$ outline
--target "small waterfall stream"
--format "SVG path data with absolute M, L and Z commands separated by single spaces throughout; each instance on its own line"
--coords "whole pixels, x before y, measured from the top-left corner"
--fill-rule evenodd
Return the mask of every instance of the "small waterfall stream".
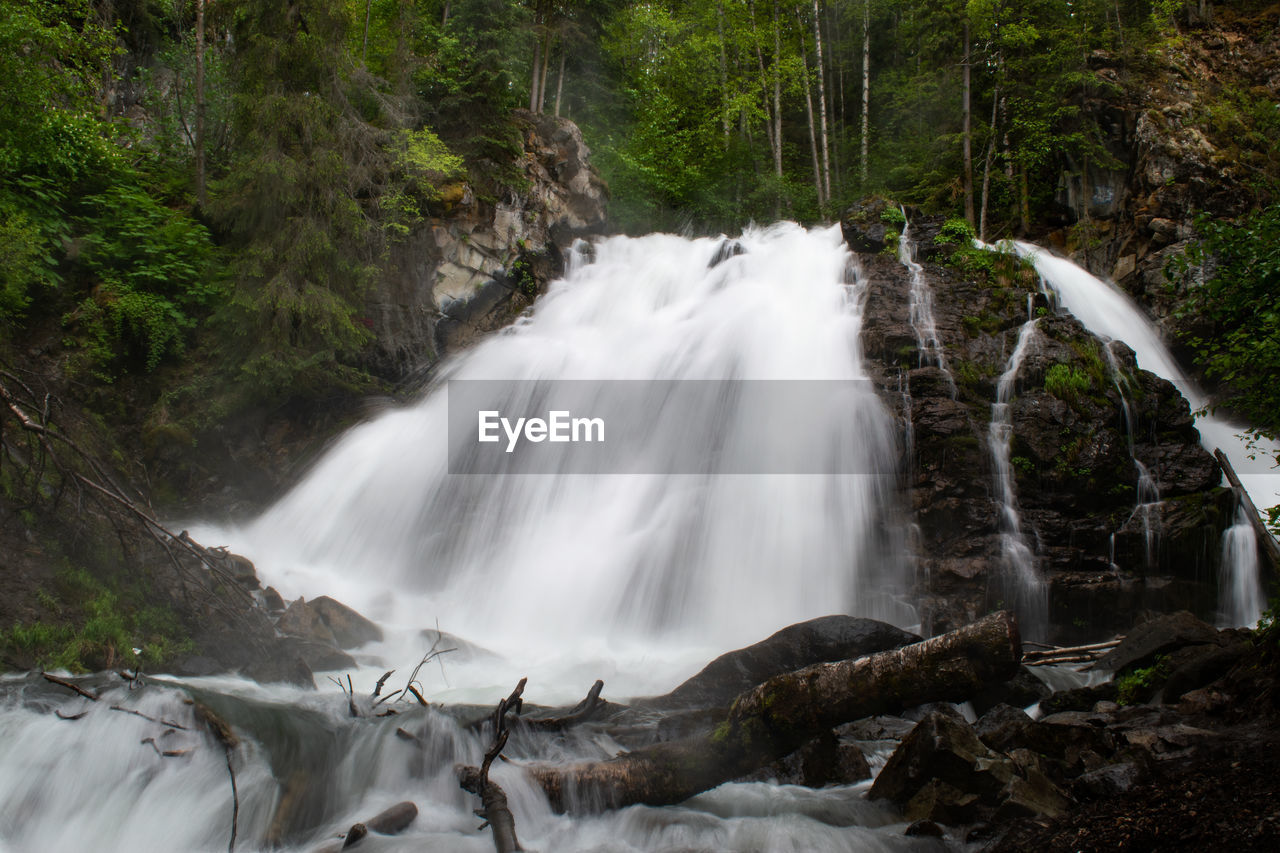
M 988 443 L 992 459 L 995 494 L 999 507 L 999 528 L 1002 568 L 1007 591 L 1016 607 L 1025 635 L 1038 640 L 1048 627 L 1048 590 L 1036 564 L 1035 552 L 1028 544 L 1022 529 L 1010 456 L 1010 449 L 1013 433 L 1011 405 L 1016 389 L 1018 372 L 1024 359 L 1034 346 L 1037 333 L 1037 320 L 1031 316 L 1029 300 L 1027 321 L 1020 327 L 1015 346 L 997 383 L 997 400 L 992 404 Z
M 1209 400 L 1183 372 L 1161 338 L 1157 328 L 1124 293 L 1066 259 L 1033 244 L 1015 241 L 1009 244 L 1019 255 L 1032 261 L 1044 284 L 1052 290 L 1055 302 L 1076 317 L 1090 332 L 1102 338 L 1122 341 L 1134 350 L 1139 366 L 1172 382 L 1190 403 L 1193 412 L 1204 409 Z M 1222 449 L 1256 506 L 1265 507 L 1280 502 L 1280 471 L 1273 464 L 1280 459 L 1280 444 L 1263 440 L 1256 447 L 1244 434 L 1245 428 L 1211 412 L 1196 418 L 1202 445 L 1208 450 Z M 1240 521 L 1227 532 L 1223 551 L 1228 573 L 1243 590 L 1260 587 L 1257 554 L 1246 555 Z M 1222 617 L 1226 625 L 1254 625 L 1259 609 L 1235 607 L 1249 597 L 1231 596 L 1225 602 L 1230 605 Z M 1140 474 L 1139 503 L 1143 499 Z M 1149 493 L 1152 501 L 1159 497 Z
M 916 260 L 916 244 L 910 233 L 910 222 L 905 220 L 906 214 L 903 210 L 904 222 L 903 231 L 898 243 L 898 258 L 910 274 L 909 305 L 909 322 L 917 337 L 918 366 L 936 365 L 945 374 L 953 399 L 957 392 L 953 376 L 947 364 L 946 356 L 937 331 L 934 310 L 934 295 L 924 277 L 923 268 Z

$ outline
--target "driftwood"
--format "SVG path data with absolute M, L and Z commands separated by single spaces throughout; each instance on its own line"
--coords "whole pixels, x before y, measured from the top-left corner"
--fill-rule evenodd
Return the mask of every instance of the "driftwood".
M 45 680 L 71 690 L 81 696 L 94 702 L 98 701 L 100 697 L 96 694 L 91 692 L 68 680 L 46 673 L 42 672 L 42 676 Z
M 584 699 L 563 716 L 551 718 L 520 718 L 521 726 L 534 731 L 551 732 L 562 731 L 572 726 L 589 720 L 610 704 L 599 697 L 604 685 L 603 680 L 597 680 Z
M 496 853 L 519 853 L 523 850 L 516 835 L 515 824 L 505 793 L 502 788 L 488 778 L 490 766 L 506 745 L 510 732 L 506 726 L 508 709 L 513 705 L 518 709 L 522 704 L 521 695 L 528 679 L 522 678 L 511 695 L 500 701 L 493 715 L 494 739 L 479 768 L 460 765 L 455 768 L 461 788 L 481 797 L 482 808 L 474 812 L 485 821 L 480 828 L 491 827 Z
M 1124 636 L 1108 641 L 1090 644 L 1066 647 L 1048 646 L 1044 649 L 1024 652 L 1023 664 L 1027 666 L 1035 666 L 1090 662 L 1095 661 L 1120 644 Z
M 789 754 L 813 736 L 842 723 L 877 714 L 893 713 L 931 701 L 962 701 L 981 688 L 1007 680 L 1017 672 L 1023 655 L 1017 625 L 1011 612 L 999 612 L 959 630 L 898 649 L 844 661 L 814 665 L 773 678 L 739 695 L 725 720 L 710 736 L 656 744 L 612 759 L 591 763 L 558 766 L 532 765 L 527 769 L 557 811 L 590 811 L 636 804 L 664 805 L 677 803 Z

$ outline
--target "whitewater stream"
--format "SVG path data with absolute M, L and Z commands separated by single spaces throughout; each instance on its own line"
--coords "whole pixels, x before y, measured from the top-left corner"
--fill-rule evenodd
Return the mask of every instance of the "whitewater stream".
M 889 413 L 866 380 L 859 340 L 865 287 L 838 229 L 780 224 L 741 235 L 742 254 L 725 253 L 723 241 L 659 235 L 611 238 L 575 248 L 566 272 L 519 322 L 441 367 L 416 404 L 388 410 L 345 434 L 294 489 L 253 523 L 238 530 L 187 525 L 197 540 L 244 554 L 286 599 L 331 595 L 380 623 L 386 638 L 355 651 L 354 694 L 366 698 L 385 669 L 397 670 L 387 684 L 398 688 L 433 642 L 423 629 L 439 629 L 470 644 L 425 666 L 418 678 L 432 703 L 492 705 L 527 675 L 526 700 L 546 705 L 575 703 L 598 677 L 611 701 L 666 692 L 726 650 L 752 643 L 791 623 L 832 613 L 870 616 L 911 629 L 919 621 L 908 597 L 915 569 L 891 507 L 902 446 Z M 478 763 L 488 742 L 439 712 L 394 699 L 398 717 L 350 719 L 345 695 L 320 675 L 318 692 L 227 677 L 182 680 L 184 690 L 98 679 L 103 700 L 91 703 L 30 675 L 0 681 L 0 853 L 79 851 L 162 853 L 227 850 L 235 805 L 236 850 L 314 851 L 354 824 L 403 799 L 417 803 L 419 817 L 402 836 L 369 836 L 359 851 L 490 851 L 494 841 L 472 813 L 479 801 L 458 788 L 453 766 Z M 672 808 L 633 807 L 591 817 L 558 817 L 514 764 L 498 763 L 492 773 L 509 795 L 521 841 L 530 851 L 919 851 L 960 848 L 955 841 L 906 838 L 900 815 L 865 798 L 868 783 L 815 790 L 767 783 L 729 783 Z M 789 396 L 751 408 L 734 392 L 674 410 L 675 423 L 602 458 L 607 471 L 588 475 L 569 464 L 548 475 L 531 454 L 513 453 L 493 475 L 450 474 L 448 384 L 452 380 L 506 380 L 510 406 L 525 405 L 530 381 L 586 382 L 581 404 L 605 421 L 646 419 L 611 395 L 601 380 L 824 381 L 844 389 L 839 412 L 797 412 Z M 601 734 L 541 735 L 507 747 L 511 758 L 600 759 L 624 748 Z M 227 752 L 199 731 L 186 692 L 231 723 L 240 741 Z M 743 474 L 771 457 L 788 460 L 786 471 Z M 888 756 L 888 745 L 867 756 L 877 770 Z M 416 745 L 396 734 L 403 727 L 417 734 Z M 928 307 L 919 281 L 915 304 Z

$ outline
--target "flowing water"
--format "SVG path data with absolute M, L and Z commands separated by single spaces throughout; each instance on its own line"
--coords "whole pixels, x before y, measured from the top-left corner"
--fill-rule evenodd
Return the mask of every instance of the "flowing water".
M 1102 338 L 1123 341 L 1134 351 L 1139 366 L 1172 382 L 1188 400 L 1193 411 L 1203 410 L 1209 401 L 1192 380 L 1185 375 L 1163 341 L 1156 327 L 1124 293 L 1071 262 L 1030 243 L 1014 242 L 1010 246 L 1022 257 L 1030 258 L 1045 285 L 1051 290 L 1056 303 L 1076 317 L 1090 332 Z M 1196 419 L 1202 445 L 1211 452 L 1220 448 L 1228 458 L 1256 507 L 1268 507 L 1280 502 L 1280 471 L 1274 465 L 1280 458 L 1280 444 L 1263 440 L 1255 444 L 1245 434 L 1245 428 L 1218 414 L 1206 413 Z M 1224 556 L 1230 555 L 1232 561 L 1225 566 L 1225 573 L 1238 578 L 1241 590 L 1259 587 L 1259 563 L 1256 553 L 1245 558 L 1245 548 L 1224 542 Z M 1246 599 L 1229 595 L 1223 617 L 1224 625 L 1254 625 L 1258 616 L 1252 606 L 1239 610 L 1233 607 Z M 1227 533 L 1232 544 L 1240 540 L 1239 523 Z
M 910 233 L 910 224 L 906 221 L 898 246 L 899 261 L 907 268 L 910 277 L 909 302 L 909 322 L 917 336 L 918 367 L 934 365 L 940 368 L 946 377 L 953 399 L 957 392 L 936 327 L 933 292 L 924 278 L 923 267 L 915 260 L 916 244 Z
M 573 256 L 567 274 L 515 325 L 445 365 L 417 403 L 387 411 L 345 435 L 289 495 L 245 529 L 190 528 L 198 540 L 244 553 L 285 597 L 332 595 L 381 622 L 387 639 L 356 650 L 355 692 L 364 704 L 378 675 L 394 666 L 396 687 L 432 643 L 423 630 L 437 627 L 476 644 L 424 667 L 420 679 L 429 699 L 446 707 L 492 703 L 528 675 L 527 699 L 546 704 L 572 703 L 599 677 L 610 700 L 667 691 L 715 656 L 802 619 L 837 612 L 874 616 L 910 628 L 917 619 L 906 597 L 914 571 L 892 500 L 901 450 L 891 417 L 865 380 L 859 341 L 864 290 L 837 228 L 810 230 L 787 224 L 747 232 L 739 255 L 719 251 L 721 241 L 664 236 L 611 238 Z M 363 841 L 367 851 L 489 851 L 493 840 L 471 813 L 478 801 L 457 787 L 452 765 L 477 762 L 487 744 L 441 712 L 394 700 L 397 718 L 349 717 L 345 696 L 324 683 L 317 693 L 228 677 L 188 680 L 179 688 L 157 680 L 138 690 L 100 678 L 103 700 L 92 704 L 33 676 L 0 678 L 0 852 L 96 850 L 137 853 L 226 850 L 236 801 L 237 850 L 308 850 L 399 800 L 413 800 L 421 814 L 404 836 Z M 832 380 L 858 387 L 839 421 L 783 410 L 744 420 L 738 399 L 715 399 L 635 451 L 634 471 L 661 470 L 674 442 L 711 462 L 697 473 L 537 475 L 520 453 L 497 475 L 450 475 L 446 383 L 450 379 L 553 380 Z M 676 807 L 634 807 L 592 817 L 558 817 L 514 764 L 498 763 L 493 776 L 506 788 L 524 845 L 542 851 L 925 851 L 945 848 L 941 841 L 905 838 L 899 816 L 865 798 L 867 783 L 816 790 L 760 783 L 724 785 Z M 991 436 L 1006 553 L 1013 567 L 1033 565 L 1018 522 L 1007 451 L 1008 411 L 1021 359 L 1034 340 L 1035 323 L 1021 329 L 999 388 Z M 623 748 L 600 731 L 512 739 L 511 758 L 600 759 Z M 229 755 L 198 728 L 188 695 L 216 710 L 241 737 Z M 844 474 L 715 475 L 775 455 L 808 470 L 838 464 Z M 912 316 L 926 354 L 943 364 L 925 297 L 913 283 Z M 1038 594 L 1033 568 L 1019 587 Z M 417 747 L 396 734 L 399 727 L 417 735 Z M 139 711 L 153 720 L 113 710 L 112 704 Z
M 999 505 L 999 528 L 1002 569 L 1005 578 L 1006 594 L 1015 605 L 1025 636 L 1039 640 L 1048 628 L 1048 589 L 1037 567 L 1035 554 L 1022 531 L 1010 455 L 1010 447 L 1013 434 L 1011 403 L 1016 389 L 1018 372 L 1025 357 L 1034 348 L 1037 332 L 1037 320 L 1030 317 L 1020 328 L 1014 348 L 997 383 L 997 399 L 993 404 L 988 436 L 988 444 L 992 459 L 996 499 Z
M 285 597 L 331 595 L 380 622 L 387 638 L 358 650 L 354 694 L 366 698 L 381 671 L 396 667 L 396 686 L 431 644 L 423 629 L 439 628 L 482 647 L 444 656 L 423 669 L 420 681 L 433 703 L 493 703 L 527 675 L 526 700 L 546 704 L 572 703 L 599 677 L 610 700 L 667 691 L 725 650 L 757 641 L 791 622 L 832 613 L 868 615 L 909 627 L 918 621 L 905 596 L 914 579 L 892 502 L 901 450 L 892 418 L 864 377 L 859 338 L 864 291 L 838 228 L 808 230 L 785 224 L 743 234 L 741 255 L 718 251 L 721 241 L 660 235 L 610 238 L 572 256 L 569 269 L 522 320 L 445 365 L 417 403 L 388 411 L 345 434 L 294 490 L 243 530 L 190 527 L 195 538 L 245 554 Z M 226 849 L 233 805 L 226 757 L 207 737 L 110 710 L 111 702 L 192 728 L 182 692 L 156 683 L 132 693 L 120 685 L 94 705 L 27 677 L 0 683 L 0 850 L 186 851 Z M 342 695 L 320 679 L 319 694 L 222 677 L 187 681 L 185 687 L 224 716 L 243 739 L 232 755 L 239 795 L 238 850 L 266 849 L 274 836 L 300 852 L 399 800 L 414 800 L 423 812 L 404 838 L 365 840 L 362 850 L 486 851 L 493 843 L 471 812 L 479 802 L 457 788 L 452 765 L 477 762 L 485 745 L 442 715 L 397 702 L 398 718 L 352 720 Z M 626 470 L 660 470 L 676 443 L 711 466 L 697 473 L 541 475 L 518 453 L 494 476 L 449 474 L 446 381 L 463 380 L 832 380 L 855 388 L 838 420 L 783 409 L 745 419 L 733 397 L 679 413 L 679 424 L 612 463 Z M 758 783 L 725 785 L 674 808 L 635 807 L 586 819 L 558 817 L 514 766 L 499 764 L 493 775 L 508 791 L 522 842 L 541 851 L 738 850 L 938 850 L 940 842 L 905 838 L 896 814 L 866 800 L 863 785 L 814 790 Z M 604 734 L 514 738 L 506 754 L 570 760 L 606 758 L 623 748 Z M 842 470 L 846 474 L 715 475 L 777 455 L 805 470 Z M 419 734 L 420 751 L 395 736 L 399 726 Z M 635 412 L 591 411 L 608 422 Z M 584 402 L 609 407 L 608 395 Z

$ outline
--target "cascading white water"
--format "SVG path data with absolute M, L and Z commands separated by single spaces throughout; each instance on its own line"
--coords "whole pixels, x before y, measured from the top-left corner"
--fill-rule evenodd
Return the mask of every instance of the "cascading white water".
M 933 307 L 934 299 L 933 292 L 924 278 L 922 266 L 915 260 L 916 244 L 910 233 L 910 224 L 906 221 L 898 245 L 898 259 L 908 269 L 910 277 L 909 302 L 909 322 L 917 336 L 918 366 L 937 365 L 945 374 L 953 399 L 958 391 L 947 363 L 945 353 L 938 335 Z
M 1015 346 L 997 383 L 997 397 L 992 406 L 988 443 L 992 459 L 994 484 L 999 510 L 999 527 L 1002 567 L 1008 592 L 1012 595 L 1025 635 L 1037 638 L 1047 630 L 1048 605 L 1047 588 L 1036 566 L 1035 554 L 1026 541 L 1021 525 L 1010 455 L 1010 447 L 1013 434 L 1011 404 L 1015 392 L 1018 372 L 1025 357 L 1032 350 L 1037 332 L 1037 320 L 1030 317 L 1020 328 Z
M 383 414 L 348 433 L 294 490 L 248 529 L 190 528 L 202 542 L 228 545 L 254 559 L 261 577 L 289 596 L 330 594 L 382 621 L 389 640 L 357 650 L 356 695 L 366 697 L 378 673 L 395 666 L 400 680 L 429 644 L 418 631 L 436 625 L 498 652 L 423 670 L 422 680 L 433 703 L 491 702 L 527 674 L 526 698 L 545 703 L 574 701 L 599 677 L 611 699 L 667 690 L 721 651 L 759 639 L 798 619 L 844 611 L 910 624 L 914 613 L 896 597 L 912 583 L 902 548 L 883 544 L 898 453 L 892 420 L 868 384 L 840 423 L 800 424 L 798 435 L 735 420 L 732 401 L 711 401 L 703 422 L 684 424 L 680 440 L 720 454 L 797 454 L 865 473 L 833 475 L 449 475 L 445 455 L 446 399 L 437 382 L 417 404 Z M 837 228 L 813 231 L 781 224 L 742 236 L 745 253 L 709 267 L 718 241 L 661 236 L 605 239 L 549 289 L 530 316 L 449 364 L 440 378 L 863 379 L 859 337 L 862 297 Z M 199 732 L 181 693 L 154 682 L 136 693 L 115 685 L 93 705 L 32 677 L 0 679 L 0 853 L 84 849 L 145 853 L 226 850 L 233 802 L 222 750 Z M 399 800 L 414 800 L 421 815 L 403 838 L 370 838 L 363 846 L 384 851 L 489 851 L 493 841 L 476 827 L 475 798 L 459 790 L 452 766 L 477 762 L 486 744 L 438 713 L 402 705 L 400 718 L 349 718 L 344 697 L 222 677 L 188 682 L 242 737 L 231 757 L 239 787 L 238 851 L 273 849 L 271 824 L 290 784 L 298 787 L 285 849 L 301 853 Z M 514 764 L 492 771 L 508 793 L 521 839 L 530 849 L 566 851 L 737 850 L 925 851 L 944 848 L 939 841 L 903 837 L 904 825 L 892 810 L 865 798 L 867 783 L 816 790 L 758 783 L 725 785 L 672 809 L 635 807 L 592 817 L 560 817 Z M 540 754 L 571 760 L 605 759 L 621 747 L 606 737 L 540 735 Z M 115 703 L 188 726 L 190 733 L 111 710 Z M 410 719 L 425 749 L 420 754 L 395 735 Z M 523 736 L 507 748 L 517 759 L 531 748 Z
M 518 464 L 503 476 L 450 476 L 445 460 L 446 400 L 438 385 L 420 401 L 352 430 L 291 493 L 246 530 L 193 532 L 247 555 L 286 596 L 331 594 L 385 624 L 417 629 L 435 624 L 522 662 L 581 674 L 584 660 L 615 662 L 614 694 L 670 689 L 676 678 L 728 648 L 753 642 L 794 621 L 838 611 L 911 623 L 912 613 L 894 596 L 910 585 L 901 555 L 880 553 L 882 520 L 895 480 L 895 426 L 868 383 L 845 421 L 785 430 L 736 418 L 732 402 L 711 402 L 669 440 L 704 455 L 763 457 L 783 452 L 826 466 L 833 452 L 843 455 L 842 469 L 866 473 L 837 476 L 612 475 L 561 477 L 524 474 Z M 859 342 L 860 301 L 838 227 L 810 231 L 786 224 L 747 232 L 738 240 L 746 252 L 711 266 L 719 241 L 662 235 L 604 240 L 594 247 L 594 263 L 578 263 L 550 288 L 531 315 L 447 365 L 440 379 L 864 379 Z M 674 449 L 657 440 L 643 452 L 660 458 Z M 576 674 L 565 698 L 583 691 Z
M 1030 243 L 1014 241 L 1008 244 L 1021 256 L 1031 260 L 1045 285 L 1050 288 L 1057 303 L 1071 313 L 1091 332 L 1100 337 L 1122 341 L 1133 349 L 1139 366 L 1172 382 L 1189 402 L 1194 412 L 1204 409 L 1208 401 L 1202 392 L 1182 371 L 1161 338 L 1155 326 L 1125 294 L 1071 262 Z M 1228 458 L 1255 505 L 1265 507 L 1280 502 L 1280 473 L 1274 465 L 1280 458 L 1280 444 L 1263 440 L 1253 444 L 1245 434 L 1246 429 L 1216 414 L 1208 413 L 1196 419 L 1202 445 L 1209 451 L 1221 449 Z M 1241 564 L 1229 563 L 1224 566 L 1226 573 L 1239 578 L 1243 588 L 1257 588 L 1259 567 L 1256 555 Z M 1224 556 L 1230 553 L 1232 561 L 1245 552 L 1232 545 L 1229 552 L 1224 541 Z
M 1158 534 L 1158 525 L 1152 523 L 1152 514 L 1160 502 L 1159 489 L 1148 468 L 1135 454 L 1135 425 L 1131 403 L 1124 387 L 1124 379 L 1109 340 L 1103 347 L 1115 389 L 1121 400 L 1128 451 L 1136 471 L 1135 506 L 1131 519 L 1135 515 L 1141 517 L 1144 534 L 1144 559 L 1148 567 L 1153 566 Z M 1113 552 L 1111 562 L 1115 565 Z M 1114 534 L 1112 544 L 1114 550 Z
M 1157 328 L 1127 295 L 1068 260 L 1030 243 L 1015 241 L 1009 243 L 1020 256 L 1031 259 L 1042 280 L 1052 291 L 1056 301 L 1096 336 L 1125 342 L 1134 352 L 1139 366 L 1172 382 L 1190 403 L 1193 411 L 1202 410 L 1208 402 L 1204 394 L 1182 370 L 1162 339 Z M 1228 457 L 1254 502 L 1259 508 L 1280 502 L 1280 474 L 1271 463 L 1280 456 L 1280 445 L 1265 441 L 1252 448 L 1242 436 L 1246 429 L 1212 412 L 1196 418 L 1203 445 L 1211 451 L 1219 447 Z
M 1247 509 L 1242 505 L 1237 508 L 1236 522 L 1224 533 L 1222 551 L 1222 571 L 1219 585 L 1220 623 L 1229 627 L 1254 627 L 1261 616 L 1266 603 L 1260 580 L 1258 544 L 1254 527 L 1246 515 Z

